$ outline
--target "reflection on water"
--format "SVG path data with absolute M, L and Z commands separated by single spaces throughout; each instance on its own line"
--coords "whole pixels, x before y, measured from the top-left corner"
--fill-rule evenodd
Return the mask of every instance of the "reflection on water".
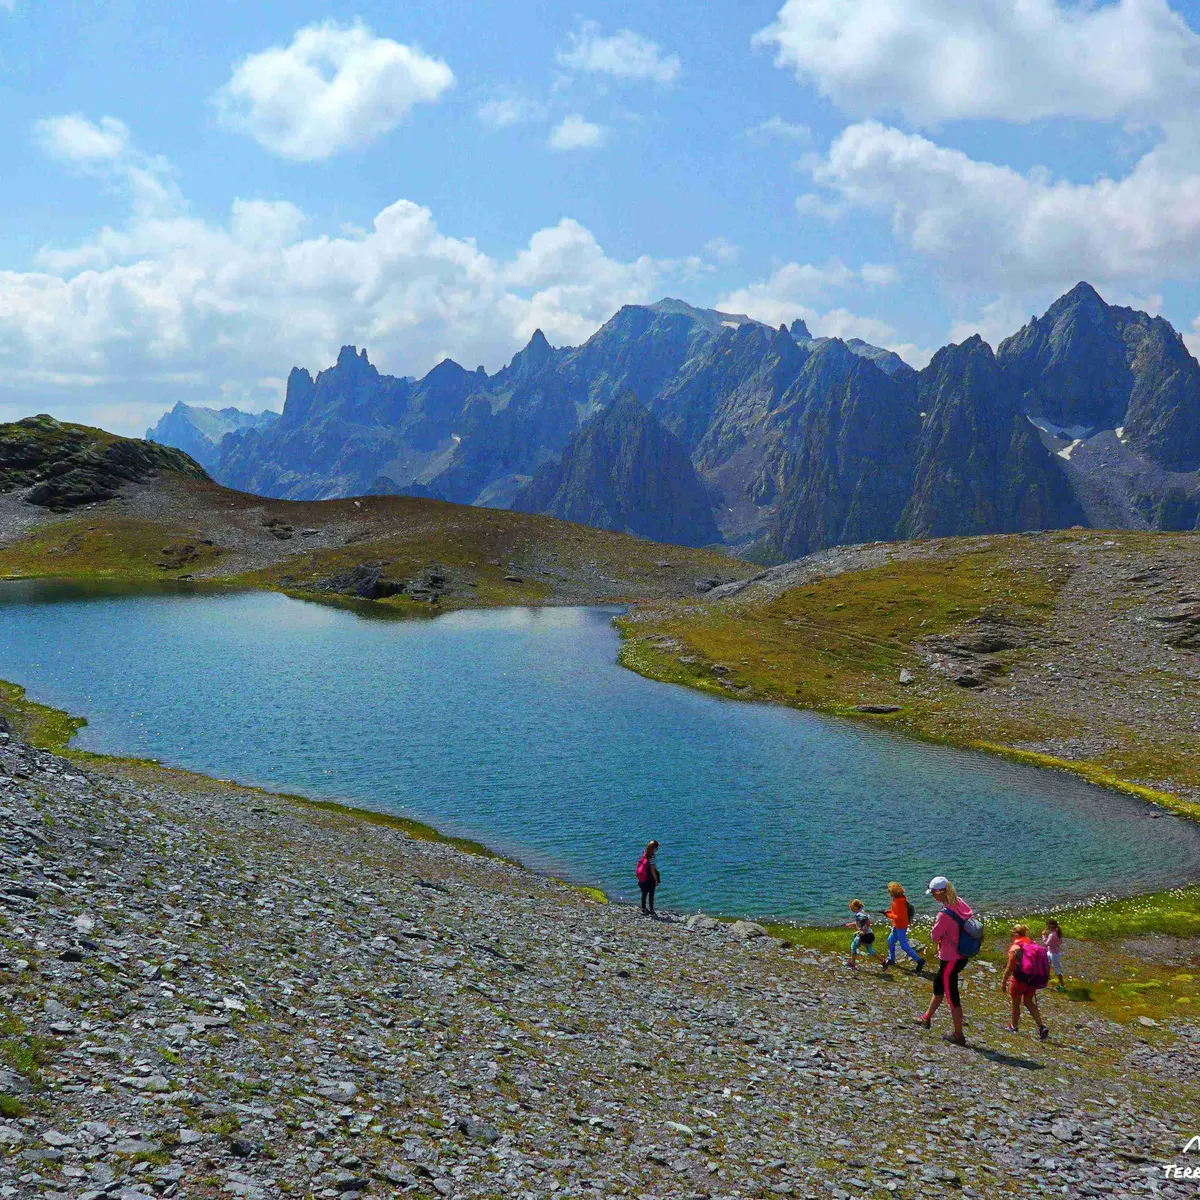
M 451 614 L 435 620 L 364 620 L 357 609 L 300 602 L 280 595 L 193 588 L 87 590 L 44 584 L 0 585 L 0 676 L 25 684 L 33 698 L 89 717 L 76 744 L 96 750 L 140 756 L 261 785 L 410 815 L 488 844 L 536 866 L 630 895 L 633 863 L 651 835 L 662 841 L 663 906 L 823 919 L 841 917 L 852 894 L 883 908 L 886 881 L 901 878 L 915 895 L 932 873 L 948 873 L 973 902 L 1026 904 L 1108 891 L 1140 891 L 1184 881 L 1200 859 L 1200 828 L 1173 817 L 1150 818 L 1146 806 L 1062 775 L 895 737 L 861 726 L 768 706 L 729 702 L 644 680 L 618 667 L 610 612 L 593 609 L 517 609 Z

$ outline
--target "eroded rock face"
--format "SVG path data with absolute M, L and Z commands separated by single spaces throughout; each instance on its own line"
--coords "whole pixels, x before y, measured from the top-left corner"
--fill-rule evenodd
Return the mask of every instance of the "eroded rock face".
M 41 415 L 0 426 L 0 492 L 29 487 L 26 502 L 56 511 L 66 511 L 84 504 L 110 500 L 127 484 L 144 482 L 159 470 L 174 471 L 200 479 L 209 478 L 203 468 L 182 451 L 140 440 L 121 438 L 83 426 L 59 422 L 50 416 Z

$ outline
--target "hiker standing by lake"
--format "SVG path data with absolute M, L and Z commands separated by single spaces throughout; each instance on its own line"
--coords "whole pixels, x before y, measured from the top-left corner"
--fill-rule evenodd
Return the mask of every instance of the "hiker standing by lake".
M 897 947 L 901 948 L 917 964 L 915 969 L 918 973 L 923 970 L 926 960 L 911 946 L 908 936 L 908 930 L 914 915 L 913 906 L 907 898 L 904 886 L 895 881 L 888 883 L 888 891 L 891 898 L 891 906 L 880 913 L 891 923 L 891 930 L 887 939 L 888 955 L 883 965 L 884 970 L 896 964 Z
M 643 915 L 656 916 L 655 907 L 655 891 L 660 881 L 660 875 L 654 860 L 660 844 L 657 840 L 650 840 L 636 867 L 636 875 L 641 893 L 641 910 Z
M 934 923 L 930 935 L 938 950 L 939 968 L 934 978 L 931 1000 L 927 1011 L 914 1021 L 927 1029 L 944 999 L 948 999 L 952 1020 L 952 1033 L 944 1038 L 953 1044 L 966 1045 L 963 1029 L 963 1014 L 959 989 L 959 977 L 968 960 L 969 954 L 960 952 L 960 942 L 967 941 L 963 949 L 976 953 L 981 942 L 965 934 L 964 926 L 973 916 L 973 911 L 958 895 L 950 881 L 945 876 L 935 876 L 926 890 L 943 906 Z

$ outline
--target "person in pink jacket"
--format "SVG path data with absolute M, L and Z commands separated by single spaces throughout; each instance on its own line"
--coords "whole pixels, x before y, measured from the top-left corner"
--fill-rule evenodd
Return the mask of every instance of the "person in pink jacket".
M 968 960 L 959 953 L 958 945 L 960 926 L 947 910 L 951 910 L 965 920 L 973 915 L 972 910 L 957 894 L 953 886 L 945 876 L 936 876 L 930 883 L 927 890 L 942 906 L 931 930 L 931 939 L 938 949 L 939 969 L 935 975 L 930 1003 L 927 1010 L 914 1021 L 928 1029 L 934 1016 L 944 999 L 948 997 L 952 1020 L 952 1033 L 944 1039 L 956 1045 L 966 1045 L 963 1029 L 963 1015 L 958 983 L 958 978 Z

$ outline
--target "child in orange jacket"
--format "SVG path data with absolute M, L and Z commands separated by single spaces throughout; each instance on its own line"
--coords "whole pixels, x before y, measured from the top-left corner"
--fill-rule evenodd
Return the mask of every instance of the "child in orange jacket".
M 891 900 L 890 908 L 880 913 L 890 921 L 891 929 L 888 939 L 888 957 L 882 965 L 886 969 L 896 964 L 897 947 L 902 948 L 908 956 L 916 962 L 916 972 L 922 971 L 926 961 L 914 950 L 909 941 L 907 932 L 913 915 L 912 907 L 906 896 L 904 887 L 899 883 L 894 881 L 888 884 L 888 890 Z

